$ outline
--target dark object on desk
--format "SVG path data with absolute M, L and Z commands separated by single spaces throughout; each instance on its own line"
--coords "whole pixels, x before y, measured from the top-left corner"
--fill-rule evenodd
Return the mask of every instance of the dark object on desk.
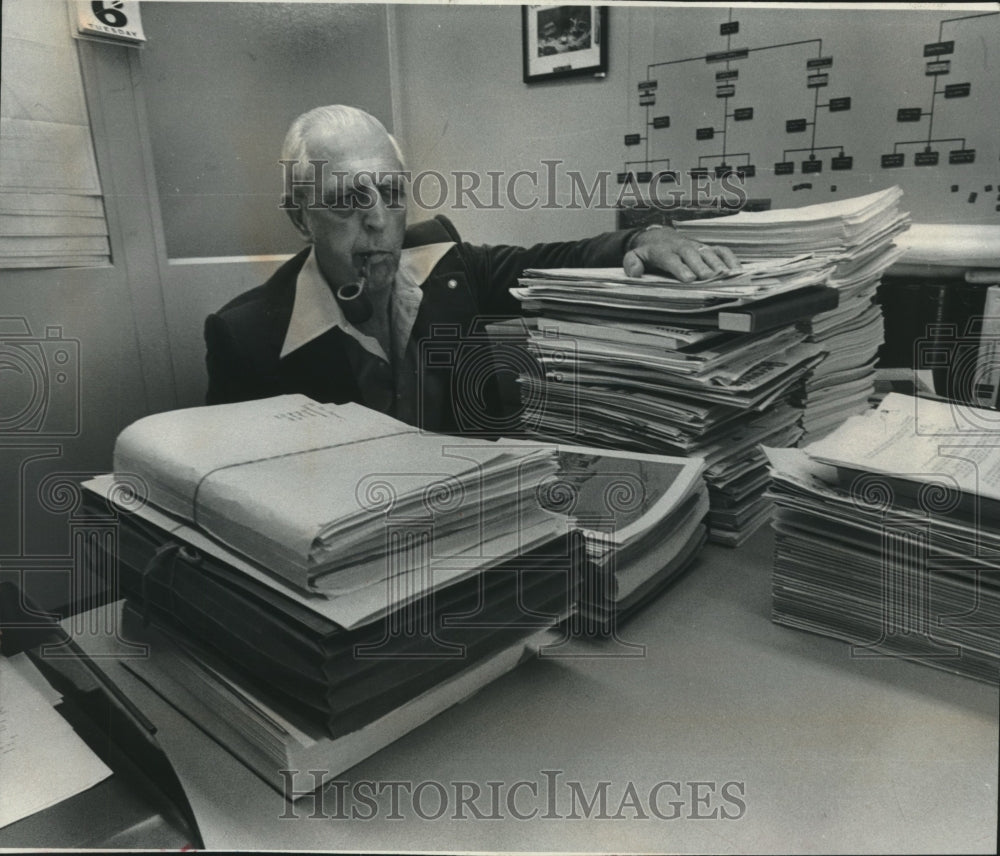
M 54 619 L 46 625 L 39 620 L 39 610 L 27 600 L 16 584 L 0 582 L 0 625 L 4 657 L 25 651 L 39 670 L 64 699 L 55 709 L 67 720 L 88 745 L 113 770 L 115 775 L 89 790 L 0 830 L 0 848 L 124 848 L 204 847 L 194 815 L 175 772 L 155 739 L 155 728 L 95 662 L 85 654 Z
M 914 354 L 914 343 L 927 335 L 929 324 L 940 323 L 939 314 L 946 288 L 959 284 L 961 280 L 919 280 L 885 274 L 878 288 L 877 301 L 882 307 L 885 327 L 885 341 L 879 352 L 879 368 L 911 368 L 915 367 Z
M 879 354 L 879 367 L 896 367 L 931 370 L 934 382 L 934 390 L 938 395 L 963 403 L 984 406 L 982 392 L 977 386 L 983 372 L 978 369 L 983 318 L 988 285 L 970 283 L 956 278 L 922 281 L 886 275 L 877 293 L 885 319 L 885 344 Z M 996 408 L 996 396 L 989 407 Z

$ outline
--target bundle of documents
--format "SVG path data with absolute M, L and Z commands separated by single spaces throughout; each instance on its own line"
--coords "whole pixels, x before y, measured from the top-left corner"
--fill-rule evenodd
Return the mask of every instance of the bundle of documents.
M 519 440 L 491 442 L 429 435 L 356 405 L 321 405 L 299 395 L 159 414 L 123 430 L 115 447 L 116 472 L 86 481 L 85 514 L 116 513 L 114 562 L 127 603 L 129 638 L 150 642 L 151 656 L 128 667 L 265 779 L 281 789 L 283 769 L 324 770 L 324 780 L 337 774 L 513 667 L 539 647 L 540 634 L 568 617 L 577 603 L 599 622 L 637 608 L 692 561 L 703 541 L 707 504 L 700 460 L 618 454 Z M 567 483 L 580 487 L 571 508 L 559 499 Z M 606 599 L 587 598 L 595 591 L 611 593 Z
M 743 541 L 766 519 L 767 505 L 760 499 L 766 479 L 765 460 L 757 448 L 759 442 L 794 443 L 800 434 L 800 412 L 788 399 L 825 353 L 794 323 L 837 305 L 838 293 L 823 285 L 834 265 L 830 259 L 808 253 L 747 263 L 741 273 L 721 275 L 693 285 L 660 276 L 626 277 L 617 269 L 526 271 L 518 289 L 513 289 L 529 318 L 491 325 L 493 336 L 521 340 L 541 370 L 520 377 L 527 427 L 538 437 L 610 448 L 704 458 L 711 497 L 710 538 L 733 546 Z
M 811 253 L 839 260 L 848 260 L 867 256 L 872 248 L 880 246 L 909 227 L 909 216 L 898 209 L 902 191 L 897 185 L 885 190 L 862 196 L 790 209 L 744 212 L 726 217 L 678 222 L 675 228 L 687 237 L 700 242 L 728 246 L 741 260 L 760 260 L 784 257 L 801 253 Z
M 706 477 L 713 496 L 711 537 L 726 544 L 739 544 L 765 519 L 760 499 L 766 477 L 764 458 L 755 447 L 761 442 L 794 443 L 802 431 L 798 424 L 801 412 L 787 401 L 808 370 L 822 359 L 822 350 L 804 341 L 805 334 L 791 327 L 758 334 L 741 334 L 636 324 L 616 328 L 608 324 L 567 326 L 565 322 L 547 317 L 523 319 L 491 325 L 491 334 L 508 339 L 520 335 L 541 371 L 520 377 L 526 427 L 537 437 L 568 443 L 583 443 L 602 448 L 699 457 L 707 464 Z
M 905 658 L 991 682 L 1000 679 L 1000 517 L 998 418 L 997 412 L 890 393 L 876 410 L 852 417 L 824 439 L 801 450 L 768 449 L 773 474 L 769 493 L 777 505 L 772 617 L 776 622 L 850 641 L 853 657 L 890 656 Z
M 328 758 L 330 766 L 357 761 L 361 746 L 372 752 L 520 661 L 528 638 L 564 619 L 570 611 L 583 554 L 581 535 L 570 530 L 564 513 L 544 509 L 538 500 L 559 465 L 554 447 L 515 441 L 497 443 L 431 435 L 356 405 L 322 405 L 300 395 L 163 413 L 138 421 L 120 434 L 115 451 L 116 472 L 86 481 L 86 512 L 114 511 L 118 520 L 109 564 L 139 621 L 176 640 L 194 665 L 161 687 L 184 686 L 176 698 L 163 688 L 165 696 L 273 784 L 289 758 Z M 295 736 L 305 732 L 316 748 L 294 755 Z M 277 727 L 260 727 L 260 710 L 274 710 Z M 197 715 L 207 696 L 214 717 Z M 155 670 L 156 657 L 141 670 Z
M 130 602 L 148 619 L 171 628 L 226 660 L 253 691 L 299 713 L 332 739 L 356 730 L 479 660 L 557 622 L 568 613 L 573 587 L 570 577 L 578 548 L 565 536 L 498 564 L 495 557 L 466 560 L 464 569 L 440 568 L 431 543 L 423 543 L 427 566 L 416 575 L 395 577 L 376 586 L 334 596 L 301 593 L 214 543 L 190 537 L 190 530 L 164 529 L 146 508 L 133 511 L 120 510 L 117 542 L 119 585 Z M 87 511 L 98 511 L 102 497 L 91 482 Z
M 588 560 L 576 604 L 583 633 L 609 633 L 620 621 L 642 607 L 692 564 L 705 540 L 709 498 L 703 478 L 703 460 L 560 445 L 559 479 L 547 494 L 551 507 L 569 512 L 583 535 Z
M 817 315 L 806 324 L 810 340 L 828 351 L 828 357 L 810 373 L 803 391 L 803 442 L 810 442 L 823 436 L 848 416 L 866 410 L 875 388 L 875 369 L 878 351 L 884 340 L 882 307 L 875 300 L 882 274 L 901 257 L 904 251 L 892 242 L 893 235 L 885 235 L 881 242 L 870 246 L 864 254 L 841 261 L 831 274 L 828 284 L 840 292 L 840 303 L 837 309 Z
M 898 209 L 903 192 L 897 186 L 873 194 L 790 210 L 742 213 L 725 218 L 677 223 L 678 231 L 701 242 L 728 245 L 743 259 L 767 259 L 805 250 L 834 264 L 825 283 L 839 292 L 839 305 L 802 322 L 810 341 L 828 353 L 826 359 L 811 372 L 796 402 L 803 407 L 803 443 L 818 439 L 850 415 L 864 411 L 874 391 L 876 355 L 884 339 L 882 312 L 874 300 L 881 276 L 904 252 L 892 242 L 909 228 L 909 216 Z
M 694 455 L 705 458 L 711 499 L 710 538 L 723 544 L 738 545 L 767 519 L 769 504 L 762 495 L 768 477 L 760 442 L 778 446 L 796 444 L 804 429 L 814 437 L 865 406 L 874 389 L 874 360 L 883 337 L 881 312 L 872 300 L 880 275 L 899 255 L 891 240 L 908 226 L 908 216 L 899 211 L 899 187 L 857 198 L 788 210 L 757 212 L 677 223 L 677 230 L 698 242 L 730 246 L 741 260 L 742 272 L 717 273 L 708 280 L 685 284 L 665 276 L 626 277 L 620 270 L 588 269 L 527 270 L 513 291 L 527 317 L 519 333 L 540 371 L 520 378 L 528 428 L 540 437 L 656 453 Z M 495 323 L 490 330 L 497 337 L 517 338 L 517 325 Z
M 465 661 L 458 671 L 405 702 L 373 718 L 354 731 L 332 737 L 312 720 L 233 672 L 228 663 L 186 637 L 157 624 L 144 623 L 139 614 L 127 606 L 122 629 L 128 638 L 149 645 L 149 657 L 125 661 L 126 667 L 164 697 L 269 784 L 289 798 L 298 800 L 451 706 L 457 704 L 537 652 L 543 644 L 552 642 L 542 632 L 497 650 L 480 659 Z
M 555 474 L 557 463 L 552 450 L 431 435 L 357 404 L 322 405 L 298 394 L 257 401 L 181 410 L 149 416 L 124 429 L 115 443 L 114 472 L 135 474 L 148 486 L 148 502 L 307 591 L 345 592 L 383 581 L 387 575 L 413 573 L 421 560 L 421 551 L 395 552 L 387 563 L 387 541 L 395 527 L 411 527 L 419 522 L 433 530 L 435 557 L 461 561 L 463 556 L 507 557 L 556 536 L 563 522 L 542 510 L 533 496 L 539 483 Z

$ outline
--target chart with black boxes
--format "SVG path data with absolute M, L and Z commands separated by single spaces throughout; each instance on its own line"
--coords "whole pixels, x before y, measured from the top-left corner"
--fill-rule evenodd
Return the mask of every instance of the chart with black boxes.
M 907 208 L 923 222 L 1000 223 L 1000 100 L 996 96 L 1000 58 L 1000 12 L 954 9 L 856 10 L 848 23 L 827 11 L 705 7 L 635 12 L 629 23 L 631 40 L 628 126 L 618 141 L 623 154 L 616 178 L 639 198 L 704 207 L 737 207 L 748 198 L 761 207 L 791 207 L 861 194 L 897 183 L 905 189 Z

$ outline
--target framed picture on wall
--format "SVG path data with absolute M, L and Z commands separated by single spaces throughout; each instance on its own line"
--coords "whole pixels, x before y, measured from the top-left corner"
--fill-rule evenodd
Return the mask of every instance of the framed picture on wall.
M 608 16 L 606 7 L 575 5 L 522 5 L 523 25 L 523 77 L 525 84 L 577 75 L 603 76 L 608 70 Z

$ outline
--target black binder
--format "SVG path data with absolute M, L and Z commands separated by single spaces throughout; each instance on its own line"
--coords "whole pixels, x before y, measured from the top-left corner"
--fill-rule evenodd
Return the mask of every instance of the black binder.
M 408 701 L 476 661 L 552 625 L 567 612 L 575 594 L 576 575 L 584 556 L 579 533 L 570 533 L 485 572 L 426 595 L 377 621 L 350 631 L 278 591 L 245 575 L 211 555 L 202 555 L 155 526 L 127 512 L 119 512 L 117 553 L 120 587 L 134 609 L 222 658 L 241 678 L 321 725 L 332 738 L 351 732 Z M 105 509 L 101 498 L 87 496 L 83 502 Z

